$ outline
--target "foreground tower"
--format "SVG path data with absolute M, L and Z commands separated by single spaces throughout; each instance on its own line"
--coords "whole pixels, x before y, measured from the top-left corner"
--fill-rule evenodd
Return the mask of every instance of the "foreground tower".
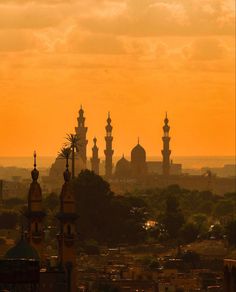
M 99 168 L 100 160 L 98 156 L 98 152 L 99 148 L 97 146 L 97 140 L 95 136 L 93 140 L 94 144 L 94 145 L 92 149 L 91 167 L 92 171 L 93 171 L 97 174 L 99 175 Z
M 168 126 L 169 121 L 166 112 L 166 118 L 165 116 L 163 130 L 164 134 L 162 138 L 163 142 L 163 148 L 162 152 L 163 160 L 163 166 L 162 164 L 163 170 L 163 175 L 168 176 L 170 173 L 170 158 L 171 150 L 169 149 L 170 139 L 169 133 L 170 129 L 169 124 Z
M 40 185 L 37 181 L 39 176 L 39 172 L 36 168 L 36 152 L 34 152 L 34 168 L 31 173 L 32 180 L 29 191 L 28 196 L 28 208 L 26 212 L 26 216 L 28 221 L 28 227 L 27 238 L 30 245 L 36 250 L 42 262 L 44 258 L 43 252 L 44 253 L 44 239 L 43 220 L 44 216 L 45 218 L 45 213 L 43 212 L 42 201 L 42 193 Z
M 77 220 L 75 201 L 74 196 L 71 189 L 70 180 L 71 175 L 68 168 L 68 156 L 67 158 L 66 169 L 64 173 L 64 183 L 62 187 L 60 198 L 60 211 L 57 217 L 60 223 L 60 231 L 58 235 L 58 256 L 59 262 L 66 272 L 67 282 L 67 291 L 72 292 L 76 291 L 76 249 L 75 244 L 77 232 L 76 229 L 76 218 Z
M 105 126 L 106 132 L 105 140 L 106 142 L 106 148 L 104 152 L 105 156 L 105 175 L 108 179 L 109 178 L 112 176 L 112 158 L 114 151 L 112 148 L 112 140 L 113 142 L 112 131 L 113 127 L 111 126 L 111 122 L 110 113 L 108 113 L 107 124 L 106 128 Z
M 86 152 L 87 148 L 88 140 L 86 139 L 87 129 L 89 128 L 85 127 L 85 122 L 84 111 L 82 107 L 82 105 L 79 111 L 79 116 L 77 119 L 78 123 L 78 127 L 75 128 L 75 131 L 78 139 L 78 143 L 77 148 L 79 155 L 81 158 L 84 164 L 84 168 L 86 168 L 87 156 Z

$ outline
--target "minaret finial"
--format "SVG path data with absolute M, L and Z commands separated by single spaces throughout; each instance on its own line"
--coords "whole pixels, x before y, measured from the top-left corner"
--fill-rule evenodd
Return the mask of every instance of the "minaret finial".
M 36 169 L 37 163 L 36 164 L 37 154 L 35 150 L 33 155 L 34 157 L 34 169 Z
M 138 146 L 140 143 L 140 139 L 138 135 Z
M 39 175 L 39 171 L 36 169 L 37 163 L 36 162 L 37 154 L 36 156 L 36 152 L 35 150 L 33 155 L 34 159 L 34 168 L 31 173 L 31 176 L 33 181 L 37 181 Z

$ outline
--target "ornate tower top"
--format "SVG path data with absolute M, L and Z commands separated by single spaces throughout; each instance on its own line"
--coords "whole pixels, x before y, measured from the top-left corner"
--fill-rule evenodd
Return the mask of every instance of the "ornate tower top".
M 170 126 L 168 125 L 169 121 L 168 116 L 167 118 L 167 113 L 166 111 L 166 116 L 164 120 L 164 127 L 163 125 L 164 136 L 169 136 Z
M 112 158 L 114 151 L 112 148 L 112 143 L 113 139 L 112 134 L 113 126 L 112 128 L 111 121 L 110 112 L 108 112 L 107 124 L 105 128 L 106 132 L 105 140 L 106 142 L 106 148 L 104 152 L 105 156 L 105 174 L 107 178 L 110 178 L 112 175 L 112 170 L 113 166 L 112 162 Z
M 94 137 L 93 142 L 94 142 L 94 146 L 92 148 L 92 152 L 91 165 L 92 171 L 93 171 L 97 174 L 99 174 L 99 168 L 100 160 L 98 154 L 99 148 L 97 146 L 97 139 L 98 138 Z
M 83 162 L 83 166 L 82 169 L 84 169 L 86 168 L 87 156 L 87 147 L 88 141 L 86 137 L 88 128 L 85 126 L 85 122 L 84 111 L 81 104 L 81 106 L 79 111 L 79 115 L 77 119 L 78 125 L 75 129 L 76 135 L 78 140 L 76 150 L 77 148 L 78 154 L 81 158 Z
M 31 173 L 31 176 L 33 181 L 37 181 L 39 176 L 39 172 L 36 168 L 37 164 L 36 166 L 36 161 L 37 155 L 35 150 L 34 152 L 34 168 Z
M 39 172 L 36 167 L 37 165 L 36 160 L 37 156 L 34 150 L 34 168 L 31 173 L 32 181 L 29 188 L 28 197 L 28 208 L 24 215 L 27 217 L 28 222 L 27 239 L 31 246 L 35 248 L 40 256 L 42 261 L 44 257 L 44 244 L 43 242 L 44 238 L 43 223 L 43 219 L 46 215 L 43 210 L 42 203 L 42 193 L 40 185 L 38 182 Z
M 163 160 L 163 175 L 168 176 L 170 173 L 170 156 L 171 152 L 170 147 L 170 141 L 169 130 L 170 132 L 169 120 L 166 112 L 166 117 L 165 115 L 163 130 L 164 134 L 162 138 L 163 142 L 163 148 L 162 152 Z
M 111 125 L 111 121 L 112 121 L 110 116 L 110 112 L 108 112 L 107 124 L 106 129 L 107 134 L 112 132 L 113 127 Z
M 99 148 L 97 146 L 97 138 L 95 136 L 93 139 L 94 144 L 93 148 L 97 148 L 95 149 Z
M 77 120 L 78 120 L 78 126 L 80 127 L 84 127 L 85 122 L 84 111 L 82 107 L 82 104 L 81 107 L 79 111 L 79 116 Z

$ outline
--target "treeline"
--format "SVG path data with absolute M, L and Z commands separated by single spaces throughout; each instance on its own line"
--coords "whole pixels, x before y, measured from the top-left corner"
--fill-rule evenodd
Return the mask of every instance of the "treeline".
M 236 245 L 236 193 L 232 193 L 226 194 L 222 197 L 217 196 L 210 192 L 192 191 L 181 189 L 178 185 L 173 185 L 163 189 L 159 188 L 135 191 L 121 196 L 117 196 L 111 191 L 110 186 L 103 178 L 88 170 L 81 172 L 79 176 L 71 181 L 71 187 L 75 195 L 78 218 L 77 224 L 78 238 L 81 245 L 85 245 L 89 242 L 92 243 L 113 245 L 126 244 L 136 244 L 142 242 L 158 242 L 176 244 L 189 243 L 199 239 L 213 238 L 218 239 L 227 238 L 230 244 Z M 26 206 L 26 201 L 20 199 L 15 198 L 5 201 L 1 209 L 0 216 L 1 228 L 14 228 L 22 223 L 22 214 Z M 56 237 L 57 225 L 58 223 L 55 217 L 58 211 L 59 205 L 59 194 L 52 193 L 43 198 L 44 207 L 47 214 L 45 221 L 45 226 L 55 231 L 50 233 L 52 238 Z M 146 224 L 151 221 L 153 224 Z

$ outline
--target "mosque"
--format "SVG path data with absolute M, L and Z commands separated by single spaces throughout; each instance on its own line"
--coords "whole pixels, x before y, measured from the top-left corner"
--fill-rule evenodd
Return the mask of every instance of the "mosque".
M 112 144 L 113 142 L 112 129 L 113 131 L 111 116 L 108 112 L 107 123 L 105 127 L 105 142 L 106 146 L 104 152 L 105 157 L 104 166 L 103 166 L 99 157 L 99 150 L 96 137 L 93 139 L 92 156 L 89 162 L 87 156 L 87 147 L 88 141 L 86 136 L 87 134 L 88 127 L 85 126 L 85 120 L 84 111 L 81 105 L 77 121 L 78 125 L 75 128 L 75 134 L 77 138 L 77 143 L 75 157 L 75 174 L 79 174 L 82 169 L 89 168 L 97 174 L 104 175 L 107 180 L 124 179 L 128 179 L 139 180 L 148 176 L 148 175 L 155 174 L 161 175 L 166 177 L 170 175 L 180 175 L 182 170 L 182 164 L 174 164 L 170 158 L 171 153 L 170 146 L 170 141 L 169 130 L 170 132 L 169 120 L 166 113 L 164 121 L 162 142 L 163 140 L 162 161 L 147 161 L 147 156 L 144 147 L 140 144 L 139 139 L 136 146 L 131 151 L 131 160 L 129 161 L 123 156 L 116 164 L 114 168 L 114 152 Z M 50 170 L 48 181 L 55 184 L 60 180 L 63 167 L 63 162 L 58 155 Z
M 60 201 L 60 212 L 57 214 L 58 224 L 57 244 L 58 248 L 56 259 L 53 264 L 46 256 L 45 252 L 44 221 L 46 215 L 43 208 L 42 192 L 40 184 L 38 182 L 39 172 L 36 167 L 36 152 L 34 155 L 34 168 L 31 173 L 32 181 L 29 188 L 27 209 L 24 214 L 27 222 L 27 229 L 25 232 L 22 227 L 21 239 L 16 244 L 6 252 L 4 259 L 0 259 L 0 289 L 6 289 L 10 291 L 56 291 L 60 292 L 65 291 L 72 292 L 77 291 L 76 286 L 76 249 L 75 244 L 77 236 L 75 200 L 69 183 L 71 175 L 67 165 L 64 174 L 64 181 L 59 199 Z

